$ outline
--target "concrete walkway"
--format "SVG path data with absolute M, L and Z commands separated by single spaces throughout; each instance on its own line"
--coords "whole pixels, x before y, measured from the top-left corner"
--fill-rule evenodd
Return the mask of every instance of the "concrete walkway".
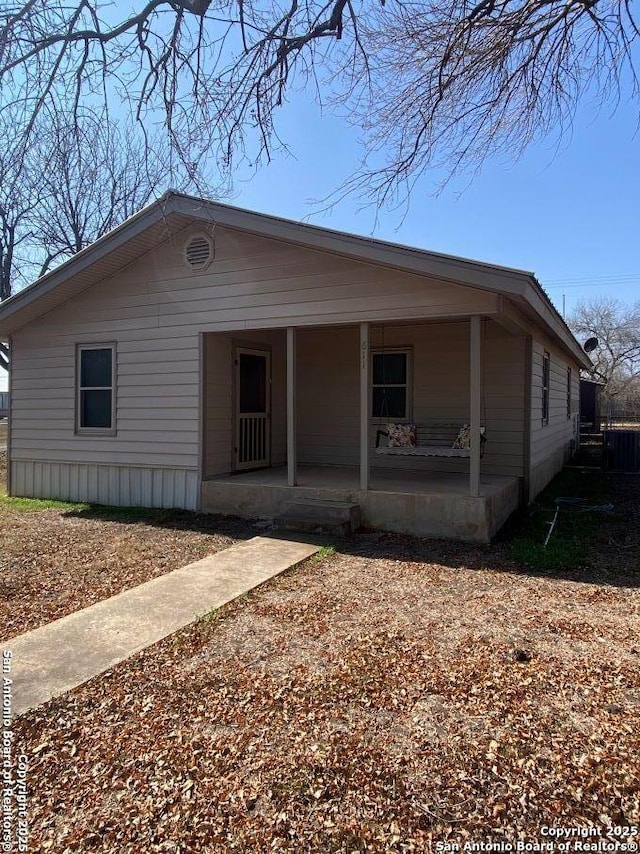
M 12 651 L 12 710 L 15 715 L 37 706 L 77 686 L 179 629 L 195 621 L 197 617 L 234 599 L 314 554 L 320 546 L 282 539 L 255 537 L 197 562 L 171 572 L 3 643 L 2 647 Z

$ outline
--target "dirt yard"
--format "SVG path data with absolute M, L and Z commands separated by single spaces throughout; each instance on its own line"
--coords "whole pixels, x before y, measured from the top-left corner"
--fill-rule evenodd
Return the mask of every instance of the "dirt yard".
M 436 843 L 545 842 L 542 826 L 593 828 L 602 841 L 618 827 L 640 824 L 640 568 L 638 564 L 639 478 L 615 481 L 617 516 L 588 523 L 597 533 L 587 561 L 570 569 L 529 569 L 514 559 L 509 536 L 496 545 L 479 547 L 366 533 L 264 586 L 254 594 L 170 638 L 62 698 L 13 722 L 15 746 L 29 757 L 29 815 L 32 850 L 63 852 L 419 852 L 437 850 Z M 90 526 L 74 517 L 63 524 Z M 162 531 L 163 538 L 185 533 Z
M 176 512 L 150 511 L 116 512 L 87 509 L 26 509 L 19 504 L 0 503 L 0 642 L 41 625 L 226 547 L 239 539 L 254 534 L 250 526 L 236 519 Z M 0 494 L 6 489 L 6 455 L 0 452 Z

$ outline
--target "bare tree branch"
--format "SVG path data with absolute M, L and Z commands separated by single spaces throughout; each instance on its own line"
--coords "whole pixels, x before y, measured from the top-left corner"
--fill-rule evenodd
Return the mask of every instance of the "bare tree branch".
M 161 193 L 166 187 L 168 169 L 164 158 L 156 157 L 151 172 L 138 134 L 129 126 L 122 133 L 102 115 L 87 114 L 71 126 L 57 113 L 42 134 L 34 154 L 50 152 L 50 168 L 40 176 L 41 201 L 33 211 L 31 219 L 34 243 L 47 249 L 40 266 L 40 275 L 46 273 L 53 263 L 78 252 L 119 224 Z
M 576 336 L 582 340 L 592 337 L 598 338 L 599 345 L 590 355 L 595 366 L 589 376 L 605 383 L 605 397 L 613 397 L 624 393 L 640 380 L 640 302 L 633 305 L 626 305 L 620 301 L 609 297 L 599 297 L 579 303 L 569 321 L 569 325 Z
M 0 300 L 8 298 L 15 290 L 46 273 L 56 264 L 81 250 L 128 218 L 170 186 L 180 189 L 191 188 L 189 177 L 171 163 L 171 154 L 160 140 L 148 133 L 144 136 L 133 122 L 118 126 L 112 123 L 105 112 L 97 113 L 83 108 L 76 114 L 64 113 L 56 107 L 40 115 L 28 145 L 24 146 L 24 138 L 14 132 L 19 123 L 9 111 L 0 113 L 0 135 L 7 142 L 0 149 Z
M 358 191 L 378 204 L 395 202 L 427 168 L 444 167 L 451 176 L 457 169 L 477 170 L 487 156 L 503 152 L 515 157 L 536 137 L 566 128 L 582 95 L 614 102 L 623 94 L 639 95 L 635 58 L 640 33 L 635 5 L 627 0 L 436 0 L 397 1 L 365 0 L 359 6 L 346 0 L 151 0 L 129 14 L 88 1 L 11 4 L 0 15 L 0 98 L 23 109 L 25 136 L 32 135 L 35 120 L 54 100 L 65 99 L 71 113 L 101 97 L 123 99 L 143 126 L 161 122 L 174 155 L 190 175 L 206 185 L 212 165 L 229 177 L 237 160 L 268 158 L 278 139 L 274 122 L 278 109 L 296 87 L 311 86 L 322 100 L 340 108 L 366 135 L 362 166 L 339 192 Z

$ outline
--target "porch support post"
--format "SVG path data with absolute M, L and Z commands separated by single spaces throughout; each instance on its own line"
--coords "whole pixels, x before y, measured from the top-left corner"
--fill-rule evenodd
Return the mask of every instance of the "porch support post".
M 287 470 L 287 480 L 288 486 L 297 486 L 296 411 L 296 327 L 287 327 Z
M 480 438 L 481 418 L 482 347 L 481 343 L 482 321 L 480 316 L 471 316 L 470 321 L 470 496 L 480 496 L 480 464 L 481 442 Z
M 360 324 L 360 489 L 364 491 L 370 489 L 369 442 L 369 400 L 370 376 L 369 329 L 369 324 L 365 322 Z

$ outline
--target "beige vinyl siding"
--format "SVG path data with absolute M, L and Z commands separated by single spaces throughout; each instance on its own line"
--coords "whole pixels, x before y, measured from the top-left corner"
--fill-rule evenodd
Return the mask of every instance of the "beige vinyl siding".
M 355 327 L 329 329 L 301 330 L 297 336 L 297 451 L 299 463 L 314 463 L 338 465 L 356 465 L 359 459 L 359 329 Z
M 30 459 L 186 468 L 199 469 L 199 333 L 210 331 L 224 331 L 337 321 L 357 321 L 382 314 L 396 316 L 459 314 L 477 310 L 495 311 L 496 296 L 457 286 L 444 284 L 260 237 L 218 228 L 215 233 L 215 260 L 207 271 L 193 274 L 182 262 L 182 248 L 190 230 L 168 240 L 125 269 L 14 334 L 13 460 Z M 117 342 L 116 437 L 74 436 L 75 344 Z M 282 456 L 282 449 L 274 446 L 274 459 Z
M 221 230 L 215 232 L 215 259 L 207 271 L 193 274 L 182 263 L 182 244 L 187 237 L 171 240 L 112 278 L 87 291 L 73 301 L 73 322 L 81 325 L 87 335 L 93 335 L 114 324 L 121 330 L 145 330 L 146 337 L 153 338 L 163 329 L 172 338 L 190 334 L 187 327 L 197 326 L 202 331 L 285 326 L 291 323 L 345 322 L 361 320 L 381 312 L 413 317 L 418 310 L 429 316 L 441 314 L 466 314 L 470 310 L 495 311 L 497 302 L 495 295 L 341 258 L 328 253 L 289 246 L 278 241 Z M 42 321 L 63 343 L 66 339 L 68 312 L 65 305 Z
M 272 349 L 272 383 L 271 406 L 271 419 L 272 465 L 286 464 L 287 455 L 287 407 L 286 402 L 287 398 L 286 379 L 286 331 L 271 333 Z
M 206 272 L 192 273 L 183 262 L 183 247 L 190 234 L 203 228 L 200 223 L 169 238 L 123 269 L 13 334 L 12 415 L 12 457 L 15 474 L 13 490 L 17 494 L 43 495 L 63 477 L 108 479 L 110 500 L 114 500 L 112 468 L 123 468 L 119 503 L 135 502 L 139 493 L 150 496 L 149 478 L 165 477 L 165 498 L 181 494 L 192 507 L 192 487 L 171 486 L 174 471 L 199 473 L 203 458 L 205 475 L 229 471 L 232 451 L 231 422 L 232 390 L 231 350 L 234 340 L 261 341 L 272 347 L 272 462 L 286 461 L 285 349 L 283 327 L 357 323 L 363 320 L 463 317 L 473 313 L 490 314 L 499 310 L 496 295 L 288 244 L 219 227 L 214 232 L 215 258 Z M 318 416 L 299 423 L 299 442 L 308 458 L 353 460 L 357 447 L 352 438 L 357 393 L 334 397 L 330 410 L 312 403 L 308 396 L 326 394 L 319 357 L 300 331 L 299 383 L 306 413 Z M 75 436 L 75 345 L 107 343 L 117 343 L 116 436 Z M 204 449 L 200 437 L 200 335 L 216 332 L 228 337 L 206 336 L 207 383 L 214 383 L 206 397 Z M 355 363 L 350 331 L 335 333 L 351 367 L 341 367 L 341 380 L 352 382 Z M 337 432 L 333 439 L 322 438 L 328 417 Z M 77 487 L 74 499 L 96 494 L 95 489 Z M 98 489 L 100 497 L 108 493 L 101 479 Z M 124 480 L 132 477 L 135 484 L 129 489 Z
M 357 328 L 302 330 L 298 336 L 298 426 L 297 433 L 299 462 L 355 466 L 359 459 L 359 383 L 358 362 L 359 338 Z M 411 354 L 412 420 L 417 423 L 444 422 L 461 425 L 469 420 L 469 322 L 416 325 L 373 327 L 371 331 L 371 348 L 408 348 Z M 493 323 L 487 323 L 485 335 L 483 417 L 489 438 L 481 469 L 487 473 L 523 476 L 525 338 L 512 336 Z M 468 471 L 469 461 L 437 458 L 379 456 L 374 453 L 376 432 L 385 425 L 372 419 L 370 430 L 371 462 L 373 467 Z
M 482 470 L 489 473 L 524 475 L 525 455 L 525 434 L 526 336 L 512 336 L 500 327 L 489 321 L 486 325 L 484 346 L 483 409 L 482 417 L 486 424 L 488 440 L 485 447 L 485 454 L 482 464 Z
M 203 426 L 204 456 L 204 476 L 231 472 L 232 464 L 233 394 L 233 374 L 231 336 L 219 334 L 204 336 L 204 422 Z
M 131 337 L 122 333 L 117 333 L 116 402 L 116 436 L 75 435 L 75 346 L 71 343 L 64 349 L 67 358 L 56 357 L 53 367 L 49 359 L 47 328 L 43 322 L 37 326 L 43 333 L 33 342 L 33 327 L 29 327 L 29 335 L 17 333 L 13 343 L 14 366 L 13 373 L 15 393 L 12 416 L 15 441 L 12 450 L 12 460 L 29 459 L 188 469 L 197 470 L 198 443 L 197 416 L 199 395 L 198 384 L 199 360 L 196 336 L 195 346 L 175 351 L 175 360 L 169 362 L 172 353 L 158 342 L 147 342 L 147 351 L 141 351 L 136 340 L 135 349 L 130 350 Z M 91 340 L 77 330 L 78 343 L 100 343 L 107 340 L 110 330 L 106 328 Z M 23 360 L 22 353 L 28 353 L 30 358 Z
M 537 336 L 533 341 L 531 389 L 531 468 L 530 499 L 534 497 L 552 478 L 568 460 L 571 454 L 571 441 L 577 442 L 579 411 L 579 366 L 573 362 L 548 339 Z M 543 371 L 543 357 L 546 350 L 550 355 L 549 390 L 549 423 L 543 423 L 542 385 Z M 572 409 L 571 418 L 567 418 L 567 366 L 572 368 Z

